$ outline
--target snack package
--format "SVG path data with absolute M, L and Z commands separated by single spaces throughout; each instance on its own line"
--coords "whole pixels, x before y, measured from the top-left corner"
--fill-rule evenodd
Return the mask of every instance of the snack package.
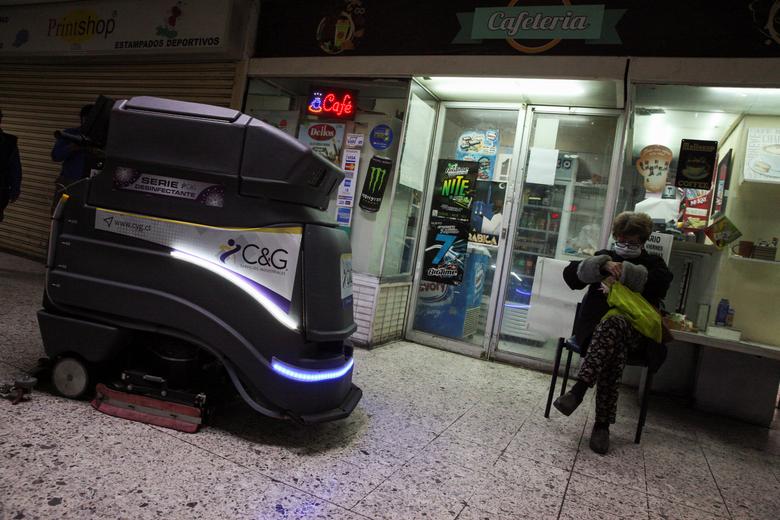
M 718 249 L 722 249 L 727 245 L 741 237 L 742 233 L 738 229 L 727 217 L 721 216 L 714 221 L 711 225 L 704 230 L 705 235 L 710 238 Z
M 499 131 L 496 129 L 476 130 L 472 129 L 462 133 L 458 139 L 456 153 L 456 159 L 465 161 L 478 162 L 478 180 L 493 180 L 494 171 L 499 142 Z

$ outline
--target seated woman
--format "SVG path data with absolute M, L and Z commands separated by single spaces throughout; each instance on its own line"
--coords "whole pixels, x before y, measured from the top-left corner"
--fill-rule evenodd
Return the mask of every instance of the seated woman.
M 573 261 L 564 270 L 564 280 L 571 289 L 578 290 L 588 287 L 574 325 L 574 341 L 582 347 L 583 357 L 576 382 L 570 391 L 559 397 L 554 403 L 556 409 L 568 416 L 580 405 L 588 388 L 597 385 L 595 423 L 590 440 L 590 447 L 595 453 L 605 454 L 609 446 L 609 425 L 615 423 L 618 397 L 618 388 L 629 353 L 645 355 L 649 360 L 662 354 L 655 350 L 663 347 L 649 341 L 636 330 L 624 316 L 618 315 L 602 319 L 609 309 L 606 293 L 613 282 L 619 281 L 630 290 L 640 293 L 653 307 L 659 308 L 674 277 L 662 258 L 648 253 L 643 247 L 652 232 L 652 219 L 644 213 L 624 212 L 615 217 L 612 232 L 615 243 L 613 249 L 598 251 L 593 257 L 580 261 Z

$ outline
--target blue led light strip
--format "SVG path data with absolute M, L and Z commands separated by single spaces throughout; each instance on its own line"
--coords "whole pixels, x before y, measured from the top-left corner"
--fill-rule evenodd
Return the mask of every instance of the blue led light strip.
M 347 374 L 352 368 L 354 364 L 354 358 L 349 358 L 343 366 L 337 369 L 323 370 L 304 369 L 282 362 L 276 358 L 272 358 L 271 366 L 275 372 L 289 379 L 304 382 L 318 382 L 340 378 Z

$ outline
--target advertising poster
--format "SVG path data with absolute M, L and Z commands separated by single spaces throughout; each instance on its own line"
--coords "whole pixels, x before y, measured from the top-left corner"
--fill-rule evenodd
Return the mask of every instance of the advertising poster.
M 382 203 L 383 197 L 391 172 L 393 161 L 389 158 L 377 156 L 373 156 L 369 163 L 364 181 L 359 204 L 364 211 L 371 212 L 378 212 Z
M 352 214 L 353 208 L 344 206 L 345 207 L 338 207 L 336 217 L 337 224 L 342 227 L 347 227 L 347 228 L 351 226 Z
M 504 202 L 506 194 L 506 182 L 478 181 L 476 183 L 476 191 L 472 203 L 469 242 L 488 245 L 497 246 L 503 221 Z
M 721 216 L 712 223 L 705 231 L 705 235 L 710 238 L 718 249 L 722 249 L 727 245 L 734 241 L 738 238 L 742 236 L 741 232 L 736 227 L 727 217 Z
M 710 190 L 717 157 L 717 141 L 707 141 L 683 139 L 678 157 L 675 185 L 680 188 L 700 190 Z
M 382 151 L 387 149 L 392 145 L 394 137 L 392 128 L 386 124 L 379 124 L 372 129 L 369 136 L 369 140 L 372 147 L 376 150 Z
M 743 175 L 745 180 L 761 182 L 780 183 L 780 128 L 749 128 L 748 133 L 744 171 Z
M 224 207 L 224 187 L 220 184 L 212 184 L 191 180 L 150 174 L 139 171 L 129 167 L 119 166 L 114 171 L 114 187 L 120 190 L 135 191 L 153 195 L 192 200 L 207 206 Z
M 477 163 L 473 162 L 448 159 L 440 159 L 438 163 L 432 203 L 431 216 L 436 217 L 467 222 L 471 221 L 471 205 L 476 187 L 477 169 Z
M 312 150 L 335 164 L 339 164 L 339 159 L 343 145 L 345 124 L 332 123 L 306 122 L 301 124 L 298 134 L 298 140 L 304 144 L 312 148 Z
M 683 215 L 683 229 L 695 231 L 702 230 L 707 227 L 709 220 L 709 215 L 711 204 L 712 191 L 686 189 L 683 202 L 684 206 Z
M 349 228 L 351 224 L 355 193 L 356 189 L 355 184 L 360 162 L 360 150 L 346 148 L 343 153 L 341 167 L 345 174 L 345 176 L 338 189 L 337 196 L 337 202 L 336 218 L 338 226 Z
M 669 263 L 674 239 L 674 235 L 657 232 L 653 232 L 648 239 L 644 246 L 645 250 L 650 254 L 654 254 L 662 257 L 667 264 Z
M 499 144 L 499 131 L 496 129 L 489 129 L 485 130 L 469 130 L 463 133 L 458 139 L 456 153 L 456 159 L 464 161 L 476 162 L 478 166 L 477 178 L 481 180 L 493 180 L 497 152 Z
M 290 311 L 303 230 L 301 226 L 243 229 L 206 227 L 182 222 L 163 220 L 141 215 L 98 209 L 95 213 L 94 229 L 126 236 L 169 247 L 174 252 L 196 257 L 233 272 L 251 282 L 254 288 L 286 313 Z
M 643 184 L 647 193 L 659 193 L 663 191 L 666 185 L 668 173 L 673 159 L 673 154 L 671 150 L 665 146 L 657 144 L 653 144 L 644 147 L 641 151 L 636 163 L 637 172 L 643 177 Z
M 458 285 L 462 283 L 463 279 L 468 239 L 468 223 L 438 218 L 432 218 L 428 231 L 424 260 L 422 279 L 427 281 L 443 283 L 449 285 Z
M 349 148 L 361 148 L 363 147 L 365 135 L 358 133 L 347 133 L 346 140 L 346 146 Z
M 224 53 L 230 43 L 231 19 L 231 2 L 224 0 L 191 0 L 185 1 L 145 0 L 142 6 L 138 1 L 124 0 L 106 1 L 40 3 L 36 5 L 8 6 L 9 2 L 0 3 L 0 55 L 15 56 L 53 55 L 57 56 L 104 55 L 139 55 Z
M 730 173 L 732 166 L 732 150 L 730 149 L 719 163 L 716 176 L 713 199 L 712 216 L 713 220 L 725 213 L 726 204 L 728 195 L 729 181 Z

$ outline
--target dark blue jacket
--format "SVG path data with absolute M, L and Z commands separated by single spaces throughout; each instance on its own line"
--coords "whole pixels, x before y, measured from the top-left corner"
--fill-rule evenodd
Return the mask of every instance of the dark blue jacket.
M 20 158 L 17 142 L 17 137 L 13 135 L 5 133 L 0 130 L 0 190 L 8 190 L 8 195 L 12 200 L 17 198 L 20 194 L 22 174 Z
M 82 149 L 77 147 L 70 141 L 58 137 L 56 141 L 51 153 L 52 160 L 56 162 L 63 162 L 60 175 L 70 180 L 79 180 L 86 176 L 85 171 L 85 165 L 87 157 L 87 153 Z M 70 128 L 65 130 L 67 134 L 81 134 L 81 128 Z

